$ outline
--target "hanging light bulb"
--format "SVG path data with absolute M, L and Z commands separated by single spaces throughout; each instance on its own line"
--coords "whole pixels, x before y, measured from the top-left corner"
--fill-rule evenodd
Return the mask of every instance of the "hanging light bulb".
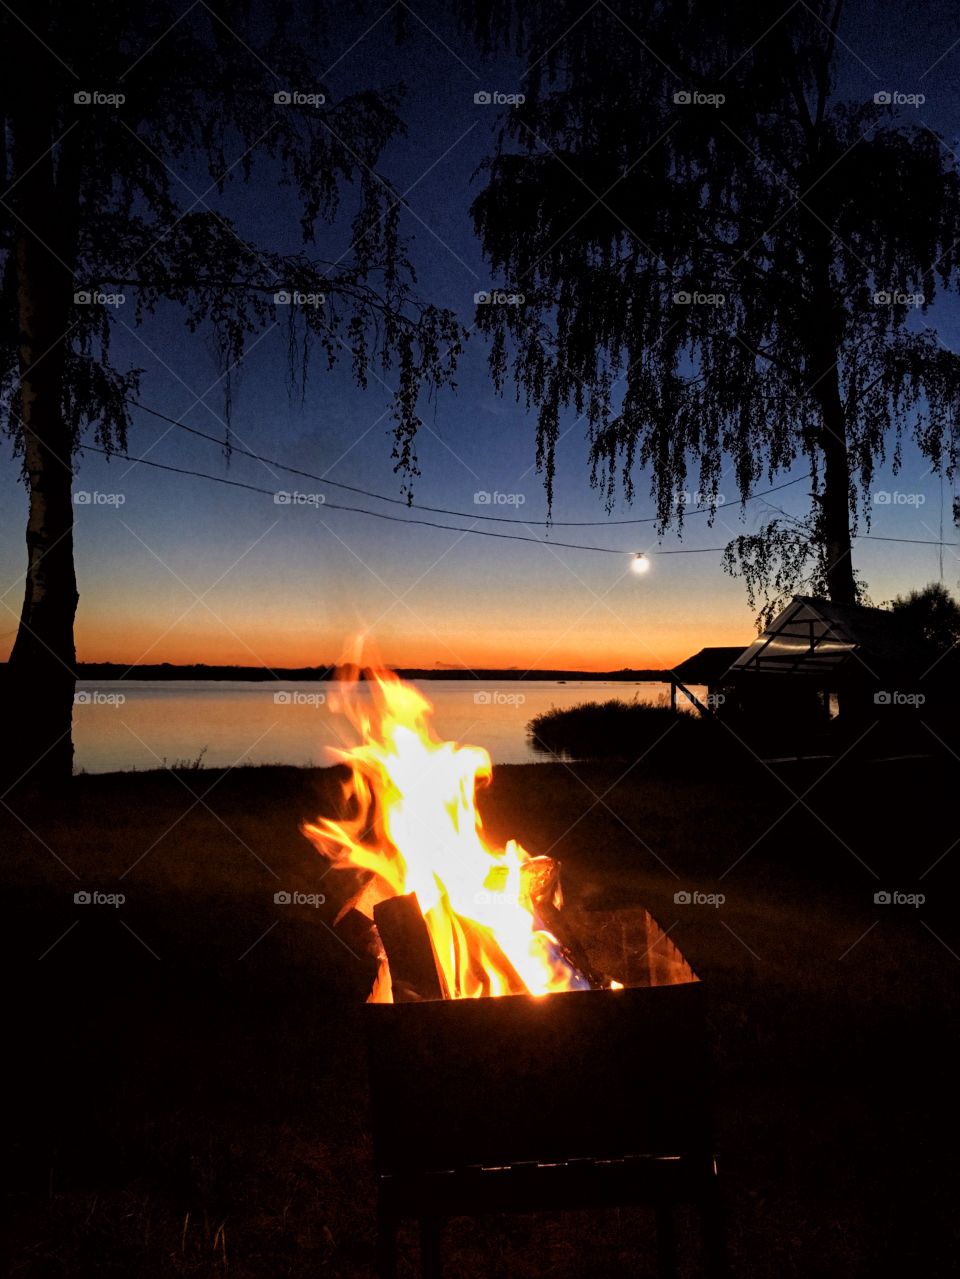
M 631 564 L 632 571 L 637 574 L 644 574 L 650 569 L 650 562 L 646 556 L 642 553 L 637 553 L 634 557 Z

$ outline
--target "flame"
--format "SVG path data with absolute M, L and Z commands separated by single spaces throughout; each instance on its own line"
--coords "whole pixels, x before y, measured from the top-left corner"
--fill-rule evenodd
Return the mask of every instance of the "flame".
M 486 749 L 439 740 L 430 723 L 433 706 L 423 694 L 387 670 L 367 670 L 361 685 L 358 667 L 346 671 L 345 691 L 331 702 L 359 730 L 360 744 L 334 753 L 351 771 L 343 790 L 348 816 L 339 820 L 321 818 L 302 829 L 334 868 L 372 872 L 382 897 L 415 893 L 427 926 L 446 993 L 451 999 L 526 993 L 538 995 L 590 986 L 566 957 L 559 942 L 537 919 L 537 894 L 556 893 L 556 865 L 548 858 L 533 858 L 514 840 L 499 848 L 486 839 L 475 801 L 476 787 L 492 780 L 492 763 Z M 388 969 L 382 958 L 380 975 L 370 999 L 375 1002 L 393 1002 Z

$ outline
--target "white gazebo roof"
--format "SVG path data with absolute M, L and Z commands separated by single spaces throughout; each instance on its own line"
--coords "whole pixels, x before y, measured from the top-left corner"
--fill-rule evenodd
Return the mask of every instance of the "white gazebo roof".
M 886 610 L 855 605 L 839 605 L 817 598 L 796 596 L 753 644 L 733 662 L 727 674 L 768 673 L 787 675 L 830 675 L 853 662 L 862 667 L 863 673 L 879 678 L 879 667 L 912 665 L 918 657 L 915 647 L 904 637 L 897 616 Z

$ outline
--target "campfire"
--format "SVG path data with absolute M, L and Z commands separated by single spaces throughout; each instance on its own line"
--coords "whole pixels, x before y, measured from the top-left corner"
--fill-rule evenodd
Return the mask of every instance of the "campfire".
M 711 1130 L 702 984 L 669 937 L 642 907 L 578 912 L 564 903 L 558 862 L 509 840 L 502 846 L 487 836 L 476 804 L 477 789 L 493 779 L 487 751 L 443 740 L 432 727 L 433 706 L 423 694 L 388 671 L 351 667 L 341 680 L 338 706 L 358 732 L 358 744 L 336 752 L 347 770 L 339 816 L 315 820 L 303 831 L 335 870 L 353 872 L 357 885 L 333 924 L 340 938 L 371 964 L 367 1041 L 378 1192 L 379 1274 L 396 1275 L 398 1229 L 405 1216 L 420 1219 L 423 1274 L 440 1275 L 439 1232 L 443 1219 L 462 1214 L 639 1204 L 656 1206 L 662 1274 L 673 1274 L 672 1204 L 686 1199 L 701 1206 L 707 1273 L 724 1274 Z
M 621 988 L 621 982 L 596 972 L 564 920 L 558 862 L 546 856 L 533 856 L 513 839 L 501 848 L 486 837 L 476 802 L 476 788 L 491 782 L 492 764 L 485 749 L 441 740 L 431 726 L 432 706 L 425 696 L 387 670 L 348 671 L 339 706 L 360 734 L 359 745 L 336 752 L 351 774 L 344 786 L 345 818 L 319 820 L 303 830 L 335 869 L 366 872 L 364 885 L 341 911 L 334 924 L 378 956 L 379 970 L 369 1001 L 381 1003 L 517 995 L 543 996 L 566 991 Z

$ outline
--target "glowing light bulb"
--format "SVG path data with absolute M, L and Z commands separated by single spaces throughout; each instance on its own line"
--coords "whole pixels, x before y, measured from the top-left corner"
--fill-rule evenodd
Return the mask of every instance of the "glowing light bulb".
M 644 574 L 650 569 L 650 562 L 643 553 L 637 553 L 634 558 L 631 564 L 632 571 L 637 574 Z

